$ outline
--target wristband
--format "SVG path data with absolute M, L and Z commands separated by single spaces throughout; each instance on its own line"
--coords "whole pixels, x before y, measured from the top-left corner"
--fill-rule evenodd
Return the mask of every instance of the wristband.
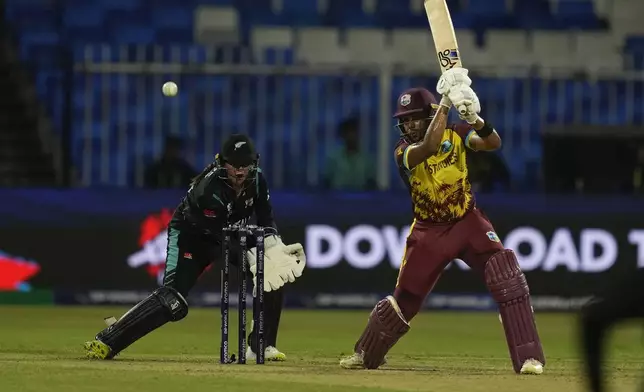
M 479 130 L 475 130 L 478 136 L 482 137 L 480 138 L 485 138 L 491 135 L 494 131 L 494 127 L 487 121 L 485 121 L 484 124 L 483 128 Z

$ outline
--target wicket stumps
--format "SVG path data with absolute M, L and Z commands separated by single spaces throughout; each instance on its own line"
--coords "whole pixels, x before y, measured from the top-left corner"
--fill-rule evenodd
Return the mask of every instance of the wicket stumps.
M 246 331 L 247 313 L 247 296 L 248 260 L 247 253 L 249 236 L 254 237 L 256 244 L 256 285 L 255 290 L 256 294 L 253 300 L 253 309 L 254 337 L 257 344 L 256 364 L 264 364 L 264 352 L 265 348 L 264 333 L 264 227 L 232 225 L 223 229 L 223 242 L 222 246 L 223 262 L 221 273 L 221 332 L 220 363 L 224 364 L 235 363 L 234 357 L 229 354 L 228 334 L 229 322 L 230 288 L 230 262 L 232 237 L 236 232 L 239 244 L 238 263 L 238 351 L 237 363 L 242 364 L 246 363 L 247 336 Z

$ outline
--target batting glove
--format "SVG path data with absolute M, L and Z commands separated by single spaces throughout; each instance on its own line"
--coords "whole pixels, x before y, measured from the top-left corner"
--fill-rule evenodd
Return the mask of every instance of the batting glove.
M 438 80 L 436 90 L 439 94 L 444 95 L 448 95 L 452 88 L 459 86 L 470 86 L 472 82 L 468 75 L 468 70 L 465 68 L 452 68 L 452 69 L 445 71 Z
M 461 118 L 471 124 L 475 122 L 478 118 L 478 114 L 481 110 L 480 102 L 475 92 L 468 86 L 460 86 L 459 88 L 455 88 L 451 90 L 448 97 L 452 102 L 454 106 L 458 111 Z

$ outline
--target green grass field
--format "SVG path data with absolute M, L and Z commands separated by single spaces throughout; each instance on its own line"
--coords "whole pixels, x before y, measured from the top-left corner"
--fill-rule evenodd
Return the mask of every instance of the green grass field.
M 376 371 L 350 371 L 339 368 L 338 361 L 341 356 L 349 353 L 368 316 L 368 311 L 284 311 L 278 347 L 288 355 L 288 362 L 259 365 L 218 365 L 219 324 L 218 309 L 193 309 L 185 320 L 163 327 L 136 343 L 113 361 L 89 361 L 82 358 L 81 344 L 103 328 L 103 317 L 122 314 L 125 308 L 102 308 L 14 306 L 1 306 L 0 311 L 0 391 L 92 392 L 241 391 L 284 392 L 349 391 L 526 391 L 571 392 L 584 390 L 580 372 L 574 316 L 558 314 L 538 314 L 537 319 L 548 361 L 545 374 L 541 376 L 517 376 L 512 371 L 502 330 L 496 315 L 492 313 L 425 312 L 413 320 L 411 331 L 390 352 L 388 366 Z M 631 324 L 619 328 L 612 336 L 608 366 L 612 391 L 635 391 L 644 361 L 641 325 Z M 236 348 L 236 337 L 231 333 L 231 345 Z M 231 332 L 236 330 L 236 324 L 231 324 Z

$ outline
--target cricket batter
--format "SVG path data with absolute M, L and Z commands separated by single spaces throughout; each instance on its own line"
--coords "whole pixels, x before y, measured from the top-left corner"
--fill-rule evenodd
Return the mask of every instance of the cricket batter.
M 174 213 L 168 229 L 168 245 L 163 285 L 96 336 L 94 340 L 85 343 L 86 355 L 92 359 L 111 359 L 140 338 L 167 323 L 182 320 L 188 313 L 187 295 L 205 269 L 214 260 L 220 258 L 223 239 L 223 228 L 234 223 L 244 225 L 255 214 L 258 225 L 266 228 L 264 277 L 265 281 L 265 360 L 284 361 L 286 356 L 276 348 L 277 334 L 283 302 L 283 285 L 300 277 L 307 261 L 301 244 L 285 245 L 279 237 L 273 214 L 267 182 L 258 164 L 259 157 L 256 153 L 251 140 L 247 136 L 237 134 L 231 136 L 224 144 L 221 154 L 192 181 L 190 188 Z M 253 236 L 248 236 L 248 261 L 254 284 L 256 271 L 255 244 Z M 247 360 L 254 360 L 257 344 L 251 331 L 248 340 Z M 240 260 L 232 249 L 231 262 Z
M 411 88 L 399 96 L 395 117 L 402 135 L 393 152 L 400 175 L 409 189 L 415 218 L 406 241 L 406 247 L 394 293 L 381 300 L 372 311 L 365 329 L 354 346 L 354 354 L 341 360 L 340 366 L 351 369 L 375 369 L 384 363 L 386 354 L 397 341 L 409 331 L 411 321 L 436 283 L 445 267 L 455 258 L 461 259 L 483 278 L 493 298 L 499 306 L 510 355 L 515 373 L 542 374 L 545 360 L 532 311 L 528 285 L 513 251 L 504 248 L 487 217 L 476 206 L 468 176 L 466 161 L 466 148 L 478 151 L 491 151 L 501 147 L 501 139 L 491 123 L 479 117 L 480 105 L 478 98 L 470 86 L 471 82 L 466 69 L 455 68 L 444 73 L 438 81 L 437 92 L 443 96 L 438 104 L 434 95 L 424 88 Z M 448 112 L 452 104 L 459 109 L 460 116 L 467 124 L 447 125 Z

